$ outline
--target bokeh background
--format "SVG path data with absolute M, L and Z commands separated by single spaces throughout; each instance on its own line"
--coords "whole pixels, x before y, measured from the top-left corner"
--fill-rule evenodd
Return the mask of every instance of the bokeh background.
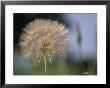
M 52 64 L 48 63 L 47 64 L 47 75 L 97 75 L 97 14 L 95 13 L 55 13 L 23 13 L 15 13 L 13 14 L 14 20 L 14 60 L 13 65 L 14 75 L 45 75 L 44 68 L 44 64 L 42 63 L 39 64 L 30 58 L 28 59 L 23 56 L 20 50 L 19 42 L 20 36 L 23 31 L 22 28 L 24 27 L 31 21 L 38 18 L 45 19 L 56 20 L 65 25 L 69 30 L 68 36 L 70 40 L 69 45 L 69 47 L 67 51 L 66 56 L 65 58 L 54 58 L 56 59 L 52 60 Z M 79 39 L 77 38 L 78 36 L 79 38 Z

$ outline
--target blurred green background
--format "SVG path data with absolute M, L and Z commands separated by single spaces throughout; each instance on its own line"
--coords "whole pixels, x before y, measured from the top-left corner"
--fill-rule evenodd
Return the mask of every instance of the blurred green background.
M 47 63 L 47 75 L 82 75 L 85 73 L 83 72 L 88 72 L 89 75 L 96 75 L 97 73 L 97 63 L 96 58 L 92 58 L 91 60 L 85 61 L 71 61 L 70 59 L 66 58 L 67 59 L 61 58 L 59 60 L 58 58 L 56 62 L 55 60 L 51 63 L 53 64 Z M 28 58 L 29 59 L 25 58 L 22 58 L 21 55 L 17 54 L 16 55 L 16 59 L 14 61 L 14 75 L 45 75 L 44 63 L 40 63 L 38 64 L 35 60 L 31 60 Z
M 56 20 L 64 24 L 69 29 L 69 33 L 70 45 L 67 52 L 66 53 L 66 57 L 56 57 L 53 59 L 52 60 L 52 65 L 51 63 L 47 63 L 47 75 L 97 75 L 97 34 L 97 16 L 94 12 L 94 14 L 83 13 L 85 14 L 78 13 L 80 14 L 71 14 L 61 13 L 63 14 L 57 13 L 58 14 L 50 13 L 39 14 L 37 13 L 24 13 L 26 14 L 20 13 L 15 13 L 14 16 L 14 60 L 13 65 L 14 75 L 45 75 L 45 72 L 44 63 L 39 63 L 33 59 L 29 58 L 25 58 L 22 54 L 18 45 L 19 43 L 19 39 L 22 32 L 23 32 L 22 29 L 28 23 L 33 20 L 38 18 L 47 19 Z

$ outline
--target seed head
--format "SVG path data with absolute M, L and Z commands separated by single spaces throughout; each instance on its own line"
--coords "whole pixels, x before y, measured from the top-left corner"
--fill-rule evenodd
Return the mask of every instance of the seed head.
M 65 53 L 64 53 L 67 47 L 66 48 L 68 40 L 67 35 L 68 32 L 64 25 L 56 21 L 47 20 L 41 19 L 35 19 L 35 20 L 31 22 L 23 29 L 24 31 L 21 35 L 20 40 L 20 44 L 21 50 L 26 57 L 30 57 L 35 59 L 39 62 L 45 62 L 44 58 L 45 59 L 47 59 L 51 64 L 51 59 L 54 58 L 54 55 L 65 55 Z

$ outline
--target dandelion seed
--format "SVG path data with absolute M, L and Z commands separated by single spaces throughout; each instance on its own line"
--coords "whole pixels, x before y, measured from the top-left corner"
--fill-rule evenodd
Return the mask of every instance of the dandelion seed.
M 59 23 L 60 22 L 55 21 L 39 19 L 37 19 L 31 22 L 22 30 L 24 30 L 24 34 L 23 32 L 22 35 L 21 34 L 19 45 L 20 43 L 21 50 L 26 57 L 30 57 L 34 59 L 40 63 L 41 62 L 43 62 L 45 65 L 45 72 L 47 75 L 47 70 L 46 68 L 47 64 L 46 64 L 48 60 L 51 64 L 51 60 L 55 57 L 52 56 L 57 55 L 64 56 L 61 54 L 64 54 L 64 49 L 65 51 L 67 47 L 64 47 L 68 45 L 68 43 L 64 40 L 68 40 L 67 35 L 68 32 L 64 25 Z
M 49 60 L 52 65 L 50 54 L 49 55 Z

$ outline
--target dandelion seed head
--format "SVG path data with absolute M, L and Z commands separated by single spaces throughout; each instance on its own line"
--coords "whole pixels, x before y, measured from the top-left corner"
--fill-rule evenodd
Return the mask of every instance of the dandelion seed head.
M 44 62 L 44 58 L 47 58 L 50 62 L 51 64 L 51 59 L 55 57 L 52 57 L 56 54 L 60 54 L 61 56 L 65 54 L 66 53 L 64 53 L 67 48 L 68 43 L 67 42 L 68 38 L 67 35 L 68 31 L 66 27 L 62 24 L 56 21 L 47 20 L 41 19 L 35 19 L 35 20 L 31 22 L 23 29 L 24 31 L 21 35 L 20 40 L 20 44 L 19 42 L 21 49 L 21 50 L 25 56 L 34 58 L 40 62 Z

